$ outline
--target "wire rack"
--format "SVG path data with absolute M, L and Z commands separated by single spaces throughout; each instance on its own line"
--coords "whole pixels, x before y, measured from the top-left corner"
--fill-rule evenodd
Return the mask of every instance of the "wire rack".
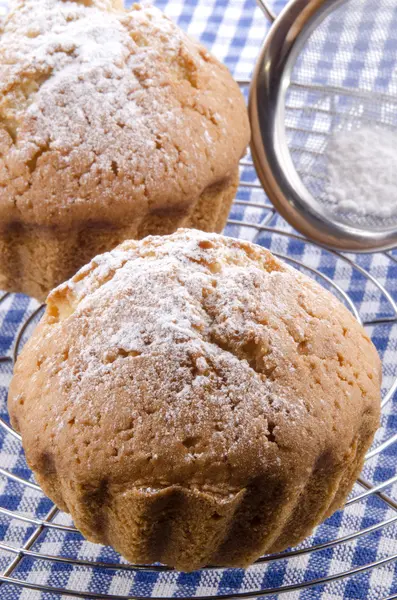
M 314 590 L 311 598 L 317 598 L 324 589 L 329 590 L 329 599 L 336 587 L 364 577 L 367 583 L 367 598 L 397 599 L 394 570 L 397 559 L 397 416 L 393 399 L 397 386 L 397 363 L 394 348 L 397 343 L 397 306 L 392 282 L 397 276 L 397 255 L 390 253 L 355 256 L 341 254 L 304 240 L 285 223 L 268 202 L 256 177 L 251 158 L 248 154 L 241 162 L 241 183 L 225 230 L 228 235 L 247 239 L 265 246 L 297 268 L 307 273 L 333 292 L 365 326 L 383 358 L 384 374 L 382 425 L 366 458 L 365 468 L 344 508 L 317 529 L 311 538 L 295 549 L 262 558 L 248 570 L 207 568 L 195 574 L 182 574 L 160 565 L 129 565 L 111 549 L 91 544 L 83 539 L 70 520 L 44 496 L 24 461 L 19 435 L 10 426 L 6 410 L 6 395 L 13 364 L 45 308 L 25 297 L 5 294 L 0 298 L 0 324 L 10 352 L 0 358 L 0 384 L 1 388 L 0 429 L 0 598 L 12 598 L 23 588 L 27 594 L 24 598 L 48 598 L 67 597 L 116 600 L 141 597 L 168 598 L 174 597 L 207 599 L 215 597 L 236 598 L 288 595 L 297 598 L 303 590 Z M 240 85 L 246 90 L 247 80 Z

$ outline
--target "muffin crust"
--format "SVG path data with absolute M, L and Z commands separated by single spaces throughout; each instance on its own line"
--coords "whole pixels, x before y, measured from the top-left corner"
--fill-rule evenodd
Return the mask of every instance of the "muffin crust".
M 245 567 L 263 553 L 276 552 L 301 541 L 320 522 L 342 505 L 357 476 L 379 422 L 381 368 L 376 350 L 358 322 L 327 290 L 275 258 L 267 250 L 242 241 L 196 231 L 181 230 L 172 235 L 125 242 L 113 251 L 96 258 L 75 276 L 50 294 L 45 315 L 18 359 L 9 395 L 9 409 L 13 425 L 21 432 L 27 459 L 44 491 L 62 509 L 71 512 L 76 525 L 89 540 L 111 544 L 133 563 L 160 561 L 185 571 L 209 564 Z
M 0 40 L 0 286 L 11 291 L 23 291 L 42 299 L 56 285 L 68 278 L 96 254 L 109 249 L 124 239 L 172 232 L 180 225 L 222 230 L 238 181 L 238 162 L 249 141 L 249 128 L 244 99 L 229 72 L 200 45 L 187 37 L 156 8 L 135 6 L 127 13 L 117 1 L 13 0 Z

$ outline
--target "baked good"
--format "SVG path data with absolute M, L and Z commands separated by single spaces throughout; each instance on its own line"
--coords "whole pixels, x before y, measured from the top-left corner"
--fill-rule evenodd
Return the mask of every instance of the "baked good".
M 45 315 L 17 361 L 8 399 L 12 425 L 21 433 L 27 460 L 43 490 L 63 510 L 70 512 L 76 525 L 89 540 L 112 545 L 133 563 L 158 561 L 188 571 L 206 564 L 246 566 L 262 554 L 279 551 L 302 540 L 320 522 L 342 505 L 356 478 L 379 422 L 381 365 L 376 351 L 362 327 L 339 301 L 313 281 L 275 258 L 269 251 L 246 242 L 198 231 L 180 230 L 172 235 L 125 242 L 111 252 L 98 257 L 49 295 Z
M 191 40 L 156 8 L 134 6 L 128 13 L 123 9 L 121 0 L 11 0 L 11 10 L 4 23 L 0 37 L 0 289 L 23 292 L 43 300 L 49 291 L 72 275 L 95 255 L 110 249 L 125 239 L 170 233 L 182 225 L 211 231 L 223 229 L 238 183 L 238 163 L 249 141 L 249 126 L 244 99 L 229 72 L 200 45 Z

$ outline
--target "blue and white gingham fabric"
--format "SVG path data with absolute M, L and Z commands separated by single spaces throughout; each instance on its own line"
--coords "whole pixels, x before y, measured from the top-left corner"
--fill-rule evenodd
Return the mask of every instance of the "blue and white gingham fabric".
M 387 560 L 397 554 L 397 484 L 391 484 L 384 491 L 396 503 L 394 508 L 375 495 L 351 504 L 328 520 L 301 547 L 306 548 L 371 528 L 366 534 L 315 552 L 308 552 L 283 560 L 276 560 L 244 570 L 238 569 L 206 570 L 192 574 L 147 572 L 74 565 L 40 558 L 39 554 L 118 564 L 123 560 L 111 549 L 88 543 L 78 533 L 46 527 L 37 531 L 37 526 L 4 513 L 2 509 L 30 518 L 45 519 L 53 505 L 40 491 L 17 482 L 4 475 L 4 470 L 30 482 L 34 481 L 24 459 L 20 443 L 0 428 L 0 573 L 31 584 L 92 593 L 92 599 L 104 594 L 116 596 L 173 596 L 178 597 L 218 595 L 294 586 L 344 573 L 378 561 L 385 561 L 383 565 L 375 569 L 305 589 L 271 593 L 270 598 L 317 600 L 383 600 L 389 597 L 397 598 L 397 560 Z M 368 326 L 368 330 L 382 357 L 384 370 L 383 392 L 385 396 L 397 375 L 397 324 L 389 319 L 395 316 L 392 302 L 397 300 L 397 265 L 392 256 L 383 253 L 344 258 L 294 238 L 288 225 L 277 215 L 272 217 L 269 211 L 254 204 L 267 202 L 260 188 L 241 186 L 225 233 L 256 241 L 283 256 L 328 287 L 343 301 L 356 309 L 363 322 L 383 319 L 380 323 Z M 237 79 L 249 78 L 262 41 L 269 27 L 253 0 L 158 0 L 156 4 L 183 28 L 201 41 L 227 64 Z M 0 303 L 0 356 L 11 356 L 16 335 L 22 323 L 38 307 L 35 302 L 23 296 L 11 295 Z M 397 442 L 367 461 L 363 475 L 372 485 L 377 485 L 397 475 Z M 335 19 L 324 31 L 324 40 L 319 44 L 315 64 L 310 66 L 313 79 L 318 75 L 320 66 L 332 76 L 333 70 L 330 55 L 344 38 Z M 9 583 L 0 583 L 0 600 L 53 600 L 69 596 L 18 587 Z M 397 399 L 392 398 L 384 407 L 381 427 L 376 437 L 375 448 L 397 433 Z M 376 86 L 387 85 L 388 73 L 395 68 L 392 49 L 377 42 L 376 36 L 372 39 L 379 61 L 380 76 L 376 79 Z M 369 0 L 353 0 L 362 13 L 355 31 L 356 42 L 351 45 L 351 51 L 362 48 L 361 30 L 377 31 L 373 20 L 364 15 Z M 10 362 L 0 362 L 0 416 L 7 421 L 6 399 L 11 370 Z M 353 55 L 345 72 L 357 78 L 369 66 L 365 63 L 352 65 Z M 254 171 L 250 166 L 242 169 L 242 180 L 251 184 L 258 183 Z M 30 546 L 30 555 L 9 551 L 25 545 L 36 530 L 37 536 Z M 57 514 L 55 523 L 71 525 L 67 515 Z M 270 232 L 257 226 L 266 222 L 279 230 Z M 361 494 L 365 489 L 357 484 L 351 496 Z M 397 32 L 397 9 L 396 5 L 396 29 L 388 22 L 383 25 Z M 6 11 L 6 2 L 0 0 L 0 11 Z M 26 332 L 25 339 L 31 332 L 33 323 Z M 281 2 L 275 5 L 276 10 L 281 9 Z

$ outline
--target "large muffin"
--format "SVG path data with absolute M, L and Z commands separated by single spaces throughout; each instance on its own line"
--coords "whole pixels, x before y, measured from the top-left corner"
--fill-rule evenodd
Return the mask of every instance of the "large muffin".
M 249 140 L 249 127 L 244 100 L 230 73 L 201 46 L 187 37 L 157 9 L 134 6 L 130 12 L 123 10 L 121 0 L 12 0 L 10 13 L 3 24 L 0 40 L 0 288 L 12 291 L 21 291 L 41 299 L 54 287 L 72 275 L 96 254 L 110 249 L 125 239 L 172 232 L 181 225 L 219 231 L 223 228 L 238 182 L 238 162 Z
M 379 421 L 381 367 L 377 352 L 361 326 L 342 304 L 316 283 L 273 257 L 267 250 L 242 241 L 196 231 L 181 230 L 173 235 L 126 242 L 111 252 L 98 257 L 50 295 L 44 317 L 18 359 L 9 395 L 9 409 L 13 426 L 21 432 L 27 459 L 44 491 L 63 510 L 70 512 L 77 526 L 89 540 L 112 545 L 129 560 L 136 563 L 159 561 L 186 571 L 208 564 L 244 566 L 262 554 L 281 550 L 302 540 L 316 525 L 342 505 L 359 472 Z

